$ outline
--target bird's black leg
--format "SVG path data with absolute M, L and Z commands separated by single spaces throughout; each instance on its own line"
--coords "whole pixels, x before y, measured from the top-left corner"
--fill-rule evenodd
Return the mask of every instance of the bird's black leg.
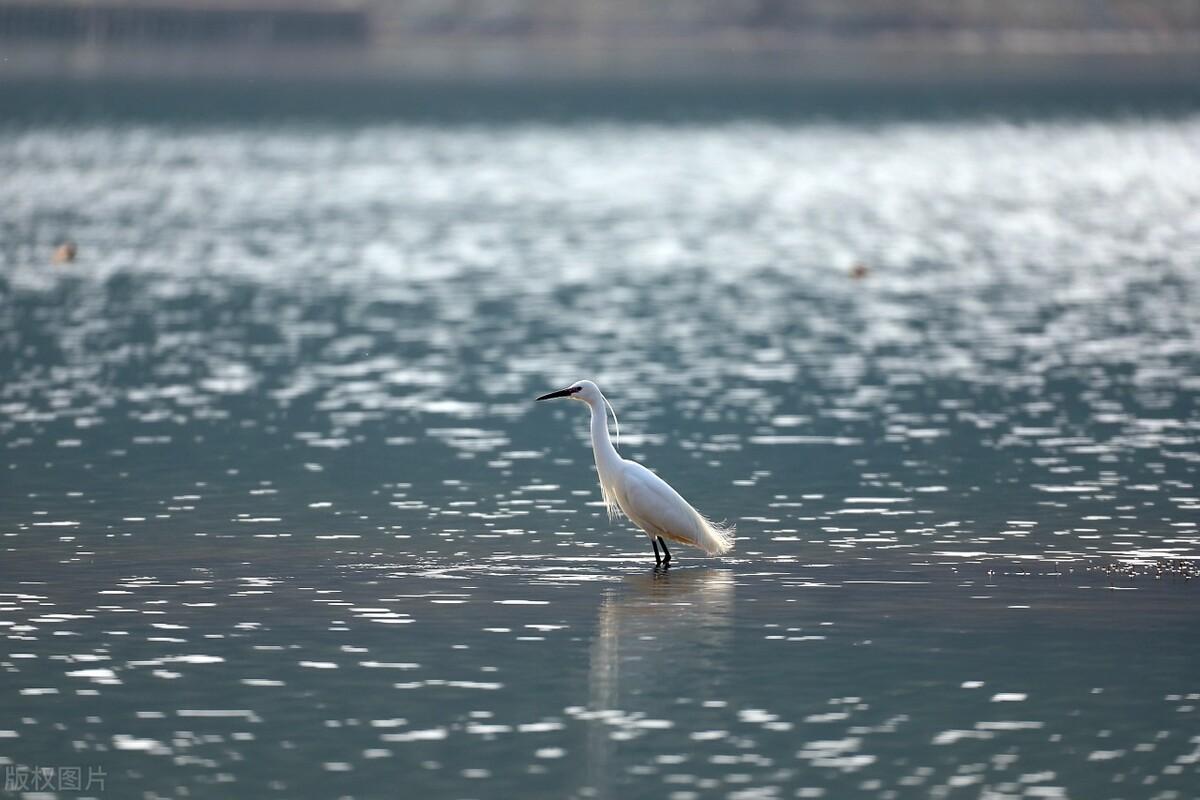
M 656 568 L 661 562 L 661 557 L 659 552 L 658 545 L 654 538 L 651 539 L 656 561 Z
M 665 554 L 664 566 L 669 566 L 671 559 L 671 555 L 664 539 L 660 536 L 658 538 L 658 542 L 661 543 L 663 550 Z M 656 556 L 657 554 L 657 547 L 656 549 Z

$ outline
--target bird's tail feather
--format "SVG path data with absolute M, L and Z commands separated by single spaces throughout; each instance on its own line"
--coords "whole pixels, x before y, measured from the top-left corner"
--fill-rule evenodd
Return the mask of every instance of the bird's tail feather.
M 732 550 L 735 542 L 735 526 L 727 523 L 717 523 L 707 519 L 703 515 L 697 514 L 699 518 L 700 537 L 696 544 L 709 555 L 722 555 Z

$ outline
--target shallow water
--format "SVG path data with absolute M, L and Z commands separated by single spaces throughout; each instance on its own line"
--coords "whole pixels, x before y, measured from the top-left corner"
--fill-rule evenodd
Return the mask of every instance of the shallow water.
M 1200 353 L 1200 116 L 1101 117 L 690 121 L 159 123 L 13 124 L 0 128 L 0 469 L 1 769 L 16 782 L 37 766 L 104 771 L 96 796 L 777 797 L 1191 797 L 1200 761 L 1197 598 Z M 655 576 L 647 540 L 604 516 L 579 405 L 530 401 L 581 376 L 597 379 L 620 414 L 622 453 L 653 466 L 708 515 L 738 524 L 738 549 L 722 560 L 677 548 L 670 573 Z M 75 264 L 49 265 L 54 243 L 68 235 L 80 244 Z

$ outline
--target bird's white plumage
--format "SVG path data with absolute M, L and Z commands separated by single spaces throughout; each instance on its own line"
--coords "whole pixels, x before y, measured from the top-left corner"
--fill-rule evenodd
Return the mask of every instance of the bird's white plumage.
M 622 510 L 630 519 L 647 533 L 698 547 L 711 555 L 720 555 L 732 549 L 732 529 L 715 525 L 698 512 L 668 484 L 647 468 L 633 461 L 624 460 L 617 499 Z
M 619 457 L 609 438 L 606 409 L 607 401 L 592 381 L 580 381 L 568 388 L 539 398 L 568 397 L 587 403 L 591 410 L 591 438 L 604 501 L 611 519 L 621 511 L 651 538 L 652 544 L 657 537 L 696 546 L 711 555 L 719 555 L 732 550 L 734 527 L 711 522 L 688 503 L 666 482 L 641 464 Z

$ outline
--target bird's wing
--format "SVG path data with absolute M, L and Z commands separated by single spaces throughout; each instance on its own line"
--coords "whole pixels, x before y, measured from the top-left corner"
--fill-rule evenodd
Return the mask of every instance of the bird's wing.
M 644 466 L 628 460 L 622 479 L 623 509 L 634 522 L 651 534 L 694 545 L 698 540 L 701 521 L 697 512 L 668 484 Z

